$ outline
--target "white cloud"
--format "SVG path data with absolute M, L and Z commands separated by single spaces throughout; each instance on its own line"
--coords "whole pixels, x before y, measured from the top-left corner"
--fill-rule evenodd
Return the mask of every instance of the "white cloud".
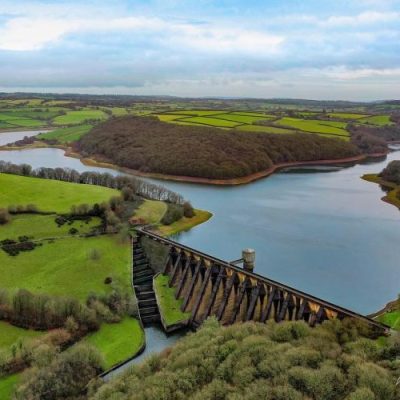
M 352 16 L 332 16 L 323 21 L 321 21 L 319 25 L 332 27 L 343 26 L 356 26 L 372 24 L 381 23 L 385 23 L 392 22 L 400 20 L 400 13 L 394 12 L 386 12 L 368 11 Z
M 150 33 L 158 33 L 160 41 L 180 44 L 189 48 L 207 52 L 230 52 L 251 53 L 255 52 L 265 54 L 274 53 L 285 39 L 281 36 L 255 31 L 236 28 L 229 29 L 216 27 L 208 24 L 200 25 L 193 25 L 185 23 L 170 22 L 158 18 L 140 17 L 126 17 L 124 18 L 111 18 L 107 20 L 102 18 L 88 20 L 78 19 L 42 18 L 37 19 L 27 18 L 15 18 L 8 21 L 0 31 L 0 49 L 15 51 L 30 51 L 39 50 L 51 44 L 56 43 L 66 35 L 76 33 L 114 32 L 133 31 L 143 34 Z
M 368 68 L 350 69 L 343 66 L 341 67 L 330 68 L 325 71 L 325 75 L 331 78 L 341 80 L 357 80 L 361 79 L 378 77 L 381 78 L 400 78 L 400 68 L 388 68 L 378 69 Z

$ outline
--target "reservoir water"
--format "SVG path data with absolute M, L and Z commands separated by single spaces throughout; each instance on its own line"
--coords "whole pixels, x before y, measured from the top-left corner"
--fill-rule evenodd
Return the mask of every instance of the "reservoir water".
M 233 187 L 222 187 L 162 181 L 163 185 L 182 194 L 196 207 L 211 211 L 214 215 L 210 221 L 178 236 L 180 242 L 229 261 L 239 258 L 242 247 L 252 247 L 257 251 L 256 272 L 330 301 L 362 313 L 373 312 L 397 296 L 400 291 L 400 214 L 398 209 L 379 200 L 384 194 L 378 185 L 360 179 L 363 174 L 378 172 L 391 160 L 400 158 L 398 152 L 392 152 L 385 159 L 341 169 L 318 169 L 316 173 L 304 170 L 277 173 L 270 177 L 245 185 Z M 56 149 L 33 149 L 29 150 L 0 152 L 0 160 L 30 164 L 34 167 L 69 167 L 80 171 L 89 170 L 108 171 L 116 175 L 116 171 L 85 166 L 78 160 L 64 156 L 64 151 Z
M 25 137 L 31 137 L 43 132 L 46 132 L 46 130 L 30 130 L 28 131 L 8 132 L 0 132 L 0 146 L 6 145 L 22 139 Z

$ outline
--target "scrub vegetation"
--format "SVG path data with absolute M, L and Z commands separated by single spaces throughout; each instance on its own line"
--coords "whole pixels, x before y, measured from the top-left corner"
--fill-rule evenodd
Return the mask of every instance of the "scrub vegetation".
M 141 366 L 136 366 L 119 378 L 89 391 L 90 400 L 104 400 L 114 397 L 120 400 L 184 399 L 269 400 L 395 400 L 399 394 L 395 385 L 400 369 L 397 358 L 400 353 L 399 337 L 390 338 L 385 344 L 366 338 L 367 332 L 361 327 L 357 327 L 348 322 L 331 321 L 312 329 L 302 322 L 271 323 L 267 324 L 247 323 L 221 328 L 215 320 L 210 319 L 194 334 L 188 335 L 177 343 L 173 349 L 152 357 Z

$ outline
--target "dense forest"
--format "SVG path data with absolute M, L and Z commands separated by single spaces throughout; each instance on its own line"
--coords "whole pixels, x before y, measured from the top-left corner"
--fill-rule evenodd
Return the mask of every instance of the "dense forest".
M 130 116 L 111 119 L 95 127 L 77 143 L 77 149 L 84 156 L 96 156 L 101 157 L 118 165 L 145 172 L 223 179 L 242 177 L 267 169 L 273 165 L 285 162 L 339 159 L 358 155 L 360 151 L 356 146 L 343 140 L 327 138 L 310 134 L 289 134 L 281 135 L 261 133 L 230 132 L 215 128 L 178 125 L 162 122 L 155 118 Z
M 400 354 L 400 342 L 398 337 L 389 338 L 387 343 L 368 339 L 364 330 L 350 322 L 331 321 L 315 328 L 310 328 L 303 322 L 289 322 L 278 324 L 245 323 L 225 328 L 219 326 L 216 320 L 209 319 L 197 333 L 185 336 L 173 349 L 152 357 L 141 366 L 135 366 L 121 377 L 101 386 L 93 385 L 89 393 L 90 400 L 107 400 L 111 398 L 121 400 L 158 399 L 179 400 L 183 399 L 210 400 L 345 400 L 393 400 L 399 398 L 395 383 L 400 373 L 400 366 L 397 358 Z

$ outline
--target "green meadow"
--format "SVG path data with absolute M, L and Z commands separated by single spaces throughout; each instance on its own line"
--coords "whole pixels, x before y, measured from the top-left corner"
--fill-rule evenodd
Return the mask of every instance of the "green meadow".
M 95 217 L 87 221 L 77 220 L 58 226 L 55 220 L 57 216 L 56 214 L 47 215 L 25 214 L 13 215 L 10 222 L 4 225 L 0 225 L 0 240 L 11 239 L 16 240 L 20 236 L 24 234 L 28 235 L 32 239 L 50 238 L 54 237 L 70 235 L 69 231 L 73 228 L 76 229 L 78 234 L 84 234 L 89 233 L 91 229 L 101 224 L 100 218 Z
M 103 356 L 104 360 L 104 368 L 108 369 L 117 364 L 135 355 L 140 350 L 143 345 L 145 340 L 145 336 L 138 320 L 127 317 L 118 323 L 103 323 L 98 331 L 88 336 L 83 341 L 97 348 Z
M 107 119 L 107 114 L 100 110 L 90 109 L 85 110 L 69 111 L 64 115 L 60 115 L 53 119 L 53 125 L 75 125 L 82 124 L 88 121 L 97 120 L 103 120 Z
M 87 185 L 51 180 L 0 173 L 0 186 L 2 189 L 0 193 L 0 207 L 6 208 L 10 205 L 21 205 L 34 204 L 42 211 L 58 212 L 62 213 L 69 212 L 72 205 L 77 205 L 85 203 L 90 204 L 99 203 L 106 201 L 110 198 L 119 194 L 117 190 L 111 189 L 104 187 L 92 185 Z
M 275 122 L 275 124 L 285 127 L 291 128 L 302 131 L 314 133 L 322 133 L 341 136 L 349 136 L 349 133 L 345 129 L 345 123 L 331 121 L 313 120 L 305 120 L 297 118 L 285 117 Z
M 3 321 L 0 321 L 0 352 L 6 351 L 7 352 L 9 351 L 11 346 L 19 340 L 34 338 L 36 338 L 44 334 L 43 332 L 27 329 L 20 328 Z
M 21 378 L 21 374 L 14 374 L 9 376 L 1 377 L 0 380 L 0 399 L 3 400 L 11 400 L 13 391 L 15 387 L 19 382 Z
M 56 140 L 60 143 L 70 143 L 78 140 L 84 135 L 89 132 L 93 125 L 87 124 L 80 125 L 69 127 L 63 128 L 59 128 L 55 130 L 48 132 L 42 133 L 37 136 L 38 139 Z
M 17 256 L 13 257 L 0 250 L 0 265 L 1 287 L 13 290 L 24 288 L 33 292 L 74 297 L 84 301 L 90 292 L 103 293 L 110 291 L 111 287 L 104 283 L 106 277 L 111 277 L 114 283 L 123 289 L 130 290 L 130 279 L 129 244 L 120 244 L 115 236 L 98 236 L 88 238 L 72 237 L 51 241 L 44 241 L 41 246 L 36 247 L 33 251 L 22 252 Z M 96 257 L 91 256 L 96 251 Z

